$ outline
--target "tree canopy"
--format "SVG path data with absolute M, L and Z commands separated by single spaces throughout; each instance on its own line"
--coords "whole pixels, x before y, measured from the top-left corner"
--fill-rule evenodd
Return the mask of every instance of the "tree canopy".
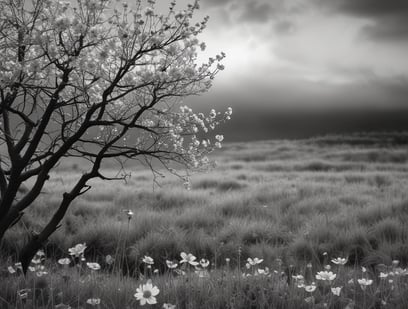
M 231 117 L 232 109 L 222 113 L 211 110 L 208 115 L 196 114 L 189 107 L 178 104 L 183 97 L 204 93 L 209 89 L 216 74 L 225 67 L 220 63 L 226 55 L 222 53 L 202 64 L 197 63 L 198 52 L 207 46 L 196 37 L 205 29 L 209 17 L 195 24 L 191 18 L 200 5 L 196 2 L 177 12 L 175 1 L 171 2 L 167 14 L 156 14 L 155 0 L 135 1 L 131 8 L 125 3 L 106 0 L 78 0 L 74 2 L 43 0 L 0 0 L 0 241 L 11 226 L 16 223 L 41 193 L 52 171 L 62 159 L 69 157 L 87 159 L 90 163 L 89 170 L 79 176 L 71 191 L 65 193 L 55 211 L 41 231 L 33 236 L 22 251 L 20 257 L 25 267 L 35 252 L 58 227 L 73 200 L 90 189 L 87 183 L 91 178 L 114 179 L 102 174 L 103 161 L 111 159 L 122 160 L 136 159 L 152 167 L 152 161 L 158 161 L 171 172 L 178 173 L 171 165 L 174 161 L 189 169 L 197 169 L 209 163 L 206 155 L 221 144 L 224 136 L 211 134 L 217 125 Z M 30 183 L 22 196 L 17 195 L 20 188 Z

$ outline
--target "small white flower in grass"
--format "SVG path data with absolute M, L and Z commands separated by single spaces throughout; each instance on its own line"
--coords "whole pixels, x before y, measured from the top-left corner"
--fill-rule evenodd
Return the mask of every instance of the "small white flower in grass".
M 164 309 L 175 309 L 176 307 L 176 305 L 173 305 L 169 303 L 164 303 L 162 307 Z
M 15 262 L 15 268 L 18 269 L 22 271 L 23 270 L 21 262 L 17 262 L 16 264 Z
M 178 265 L 178 264 L 169 260 L 166 260 L 166 264 L 169 269 L 173 269 L 177 267 Z
M 331 262 L 337 265 L 345 265 L 347 263 L 348 259 L 347 258 L 343 258 L 339 257 L 338 258 L 332 259 Z
M 145 284 L 141 285 L 136 289 L 136 293 L 134 295 L 135 298 L 140 301 L 140 305 L 142 306 L 146 304 L 152 305 L 157 303 L 157 300 L 155 296 L 159 295 L 160 290 L 149 281 Z
M 336 278 L 336 274 L 330 271 L 319 271 L 321 272 L 317 272 L 316 276 L 315 276 L 317 280 L 326 281 L 332 281 Z
M 85 243 L 83 244 L 78 244 L 73 247 L 68 249 L 69 253 L 69 255 L 76 257 L 79 257 L 83 255 L 85 250 L 87 247 Z
M 263 259 L 260 259 L 256 257 L 255 258 L 251 259 L 253 258 L 248 258 L 247 260 L 250 265 L 254 266 L 259 264 L 263 262 Z
M 35 272 L 36 270 L 36 268 L 32 266 L 29 266 L 28 269 L 30 272 Z
M 268 276 L 270 273 L 270 271 L 268 267 L 266 267 L 263 269 L 260 268 L 257 270 L 260 275 L 263 275 Z
M 86 263 L 88 267 L 89 268 L 94 271 L 100 270 L 101 268 L 100 264 L 95 262 L 89 262 L 87 263 Z
M 368 270 L 364 267 L 360 267 L 362 268 L 362 272 L 364 273 Z
M 360 286 L 363 290 L 368 286 L 372 285 L 373 281 L 374 280 L 363 278 L 361 279 L 359 279 L 357 280 Z
M 41 264 L 41 259 L 36 257 L 32 259 L 31 262 L 31 263 L 36 264 L 36 265 Z
M 190 253 L 188 254 L 184 253 L 186 252 L 181 252 L 180 257 L 181 255 L 182 261 L 181 259 L 180 263 L 187 263 L 193 266 L 197 266 L 199 263 L 195 261 L 196 259 L 196 257 Z
M 201 267 L 206 268 L 209 266 L 210 262 L 208 259 L 201 259 L 200 262 Z
M 331 266 L 329 265 L 325 265 L 324 268 L 326 270 L 331 270 Z
M 40 257 L 45 257 L 45 255 L 44 251 L 40 249 L 40 250 L 37 251 L 36 255 Z
M 331 288 L 331 290 L 332 294 L 336 296 L 340 296 L 340 295 L 342 288 L 343 287 L 333 287 L 335 288 Z
M 8 266 L 8 268 L 7 268 L 10 274 L 12 274 L 16 273 L 16 271 L 12 266 Z
M 63 258 L 58 260 L 58 264 L 63 265 L 69 265 L 70 263 L 71 262 L 69 258 Z
M 45 271 L 45 267 L 43 266 L 41 266 L 37 268 L 36 271 L 36 275 L 39 277 L 41 277 L 48 274 L 48 273 L 49 272 Z
M 22 289 L 17 291 L 17 296 L 22 300 L 24 300 L 28 298 L 28 293 L 32 291 L 29 289 Z
M 128 218 L 128 220 L 131 220 L 134 214 L 135 213 L 131 210 L 129 209 L 125 210 L 127 209 L 123 210 L 123 212 L 125 212 Z
M 142 258 L 143 263 L 150 265 L 153 265 L 154 263 L 154 259 L 148 256 L 144 256 L 143 260 Z
M 389 275 L 389 274 L 381 272 L 380 273 L 379 278 L 384 279 L 388 277 Z
M 101 301 L 100 298 L 91 298 L 87 300 L 86 303 L 92 306 L 96 306 L 100 304 Z
M 305 291 L 309 293 L 313 293 L 316 289 L 316 285 L 314 284 L 310 285 L 308 285 L 304 286 Z

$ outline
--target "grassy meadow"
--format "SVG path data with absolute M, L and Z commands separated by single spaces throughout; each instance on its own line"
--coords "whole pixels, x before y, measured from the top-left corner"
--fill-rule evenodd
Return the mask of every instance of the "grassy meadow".
M 180 180 L 169 176 L 159 180 L 160 186 L 154 185 L 151 172 L 139 167 L 134 168 L 127 182 L 92 181 L 92 190 L 75 201 L 60 228 L 44 247 L 45 257 L 41 257 L 41 264 L 48 274 L 36 276 L 35 271 L 24 278 L 18 271 L 11 273 L 6 267 L 15 263 L 15 254 L 32 231 L 40 229 L 58 204 L 64 191 L 69 189 L 81 170 L 81 164 L 64 162 L 51 177 L 47 188 L 19 223 L 8 232 L 2 246 L 3 261 L 0 276 L 0 308 L 69 308 L 138 308 L 140 304 L 133 295 L 139 285 L 151 280 L 160 290 L 156 305 L 144 305 L 162 309 L 164 303 L 176 305 L 176 308 L 348 308 L 408 308 L 408 274 L 405 268 L 408 261 L 408 134 L 358 134 L 345 136 L 327 136 L 295 141 L 283 140 L 227 144 L 212 157 L 218 164 L 213 170 L 191 176 L 191 190 L 186 190 Z M 85 258 L 102 266 L 98 271 L 88 269 L 84 262 L 76 261 L 80 266 L 61 266 L 55 261 L 68 257 L 68 249 L 80 243 L 86 243 Z M 185 263 L 177 272 L 166 265 L 165 261 L 180 261 L 180 252 L 191 253 L 199 259 L 209 259 L 210 266 L 199 268 Z M 316 279 L 318 271 L 334 272 L 337 278 L 328 280 Z M 340 257 L 347 258 L 345 266 L 332 263 L 331 259 Z M 89 304 L 86 299 L 98 297 L 101 303 Z M 263 259 L 261 263 L 246 264 L 255 257 Z M 142 261 L 145 256 L 152 257 L 154 265 Z M 340 295 L 336 295 L 330 288 L 342 287 Z M 357 279 L 374 280 L 366 286 Z M 18 292 L 24 289 L 30 290 L 23 298 Z M 313 287 L 309 293 L 301 283 Z M 126 214 L 130 209 L 134 214 L 131 218 Z M 112 257 L 112 262 L 107 261 L 106 256 Z

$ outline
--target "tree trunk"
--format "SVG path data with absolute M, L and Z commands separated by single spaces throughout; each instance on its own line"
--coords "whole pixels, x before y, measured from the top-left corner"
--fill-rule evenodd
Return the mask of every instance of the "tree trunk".
M 28 267 L 30 264 L 35 255 L 41 248 L 43 244 L 40 240 L 39 241 L 38 235 L 33 235 L 28 242 L 22 249 L 20 252 L 19 256 L 19 260 L 21 263 L 24 274 L 26 274 Z

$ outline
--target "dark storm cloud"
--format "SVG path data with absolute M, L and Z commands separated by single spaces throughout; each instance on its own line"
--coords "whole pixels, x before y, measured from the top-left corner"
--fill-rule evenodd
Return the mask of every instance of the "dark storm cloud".
M 408 1 L 404 0 L 333 0 L 329 1 L 325 0 L 321 0 L 320 3 L 326 6 L 330 6 L 335 9 L 351 15 L 370 17 L 378 17 L 390 15 L 402 14 L 408 14 Z
M 274 26 L 274 32 L 280 35 L 286 35 L 294 33 L 294 32 L 296 28 L 295 24 L 291 21 L 287 20 L 282 20 L 280 21 L 275 23 Z
M 408 39 L 408 0 L 333 0 L 329 1 L 325 0 L 317 0 L 316 2 L 321 6 L 329 9 L 329 10 L 351 16 L 370 19 L 373 23 L 362 28 L 362 34 L 367 38 L 375 40 L 404 40 Z
M 220 6 L 225 6 L 234 1 L 232 0 L 201 0 L 201 5 L 202 3 L 205 7 Z
M 249 1 L 251 2 L 246 2 L 243 12 L 240 18 L 241 20 L 249 22 L 260 22 L 262 23 L 267 21 L 270 20 L 273 15 L 272 5 L 269 3 L 262 3 L 255 1 Z

